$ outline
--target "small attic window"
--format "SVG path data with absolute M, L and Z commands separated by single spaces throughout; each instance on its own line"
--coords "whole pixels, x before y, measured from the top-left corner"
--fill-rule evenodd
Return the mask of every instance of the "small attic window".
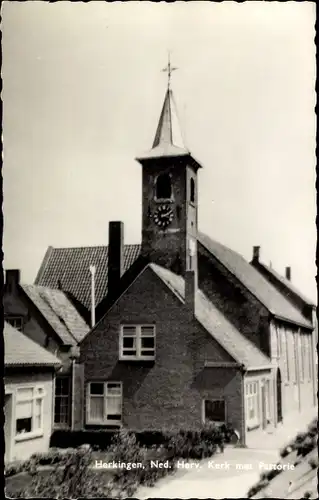
M 193 178 L 191 178 L 190 181 L 190 201 L 191 203 L 195 203 L 195 182 Z
M 23 318 L 22 316 L 5 316 L 5 321 L 7 322 L 13 327 L 18 330 L 22 332 L 23 330 L 24 323 Z
M 159 199 L 171 199 L 172 193 L 171 178 L 169 174 L 161 174 L 157 177 L 156 186 L 156 198 Z

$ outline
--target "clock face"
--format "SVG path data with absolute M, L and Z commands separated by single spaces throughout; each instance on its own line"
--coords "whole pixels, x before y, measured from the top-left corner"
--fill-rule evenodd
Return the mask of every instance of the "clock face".
M 173 211 L 169 204 L 163 204 L 165 205 L 160 205 L 154 213 L 153 218 L 155 223 L 160 227 L 165 228 L 172 222 L 173 218 Z

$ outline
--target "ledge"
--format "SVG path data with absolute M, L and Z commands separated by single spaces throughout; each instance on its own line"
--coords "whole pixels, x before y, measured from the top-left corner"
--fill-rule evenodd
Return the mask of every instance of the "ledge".
M 27 433 L 23 433 L 16 435 L 14 439 L 15 439 L 16 442 L 20 442 L 34 439 L 45 436 L 44 435 L 44 431 L 42 430 L 37 431 Z

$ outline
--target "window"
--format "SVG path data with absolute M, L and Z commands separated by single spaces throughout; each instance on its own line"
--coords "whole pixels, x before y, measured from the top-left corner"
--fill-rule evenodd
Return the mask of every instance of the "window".
M 24 388 L 18 388 L 16 395 L 16 406 L 15 413 L 16 427 L 15 431 L 16 435 L 16 439 L 22 439 L 31 437 L 32 435 L 39 436 L 43 434 L 43 404 L 44 392 L 43 388 L 26 387 Z
M 292 342 L 292 354 L 291 359 L 293 366 L 293 383 L 296 383 L 298 379 L 298 350 L 297 333 L 291 331 L 290 333 Z
M 128 360 L 131 359 L 138 359 L 151 360 L 155 359 L 155 325 L 122 325 L 121 329 L 120 344 L 120 359 Z
M 275 329 L 272 339 L 273 337 L 273 351 L 272 356 L 276 358 L 278 358 L 278 330 L 276 326 L 275 325 Z
M 204 400 L 204 423 L 212 422 L 213 423 L 219 423 L 221 424 L 226 422 L 226 407 L 224 398 L 219 400 Z
M 22 332 L 23 330 L 23 318 L 21 317 L 15 316 L 17 317 L 11 316 L 7 317 L 5 317 L 5 321 L 6 321 L 13 327 Z
M 246 385 L 245 397 L 246 403 L 246 416 L 247 428 L 251 428 L 258 427 L 260 423 L 259 410 L 259 385 L 257 381 L 252 382 L 248 382 Z
M 70 377 L 57 377 L 55 383 L 55 399 L 54 422 L 55 424 L 60 425 L 68 426 L 70 418 Z
M 304 335 L 300 334 L 299 335 L 299 348 L 300 346 L 299 353 L 300 364 L 299 369 L 300 377 L 300 381 L 303 382 L 305 378 L 305 372 L 306 352 L 306 345 L 305 343 L 306 339 Z
M 157 177 L 156 186 L 156 198 L 159 199 L 171 199 L 172 194 L 171 179 L 170 175 L 168 174 L 162 174 Z
M 283 332 L 284 348 L 284 367 L 285 381 L 288 382 L 289 382 L 290 378 L 289 361 L 288 342 L 288 337 L 286 328 L 283 328 Z
M 88 387 L 87 414 L 87 424 L 104 424 L 115 425 L 121 423 L 122 415 L 122 386 L 121 382 L 89 382 Z
M 191 178 L 190 181 L 190 202 L 195 203 L 195 182 L 193 178 Z
M 192 255 L 189 255 L 189 270 L 192 270 L 193 268 L 193 259 Z
M 277 326 L 275 327 L 276 331 L 276 337 L 277 353 L 277 357 L 279 360 L 282 354 L 282 341 L 280 328 Z

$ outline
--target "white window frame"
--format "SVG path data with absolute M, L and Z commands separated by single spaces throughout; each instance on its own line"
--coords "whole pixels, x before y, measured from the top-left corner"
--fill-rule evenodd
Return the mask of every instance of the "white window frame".
M 39 385 L 24 385 L 16 388 L 15 395 L 14 427 L 14 437 L 15 441 L 22 441 L 43 436 L 44 432 L 44 398 L 46 394 L 43 386 Z M 32 401 L 32 430 L 29 432 L 16 433 L 16 424 L 17 420 L 16 415 L 16 409 L 21 401 Z M 19 390 L 32 389 L 33 393 L 32 397 L 26 400 L 19 401 Z M 40 399 L 41 401 L 40 426 L 37 428 L 35 428 L 36 414 L 36 401 Z
M 222 426 L 220 425 L 226 424 L 227 420 L 227 403 L 225 398 L 211 398 L 207 397 L 202 400 L 202 422 L 204 425 L 210 423 L 211 423 L 217 426 Z M 205 401 L 209 401 L 214 402 L 219 401 L 223 401 L 225 410 L 225 420 L 223 421 L 206 421 L 205 406 Z
M 71 381 L 69 375 L 63 375 L 59 376 L 56 376 L 55 380 L 54 391 L 54 404 L 53 419 L 53 423 L 54 427 L 69 427 L 70 423 L 70 414 L 71 408 L 70 410 L 71 400 Z M 59 419 L 59 422 L 56 422 L 56 414 L 57 416 L 56 407 L 56 402 L 58 398 L 62 401 L 67 400 L 67 422 L 61 422 Z M 66 395 L 56 394 L 57 387 L 57 383 L 62 379 L 68 381 L 68 394 Z M 61 412 L 59 412 L 59 416 L 61 417 Z
M 120 328 L 119 351 L 119 356 L 120 360 L 154 360 L 156 351 L 156 329 L 154 324 L 123 324 Z M 154 337 L 154 348 L 142 348 L 142 337 L 147 338 Z M 131 337 L 135 339 L 135 347 L 131 348 L 124 348 L 123 343 L 123 339 Z M 131 335 L 125 335 L 125 328 L 130 329 L 135 329 L 135 333 Z M 143 328 L 152 329 L 152 335 L 143 335 Z M 125 354 L 124 355 L 124 351 L 132 351 L 133 355 Z M 142 351 L 147 351 L 151 354 L 148 355 L 144 354 L 142 356 Z
M 107 381 L 103 381 L 97 380 L 88 382 L 87 387 L 87 396 L 86 400 L 87 402 L 86 423 L 89 425 L 105 425 L 120 426 L 122 425 L 123 405 L 123 389 L 122 382 L 114 381 L 111 380 Z M 121 406 L 120 419 L 117 420 L 113 419 L 107 419 L 107 394 L 108 384 L 118 384 L 120 390 L 118 396 L 121 402 Z M 97 384 L 103 384 L 104 388 L 104 392 L 103 396 L 104 400 L 103 405 L 103 410 L 104 414 L 102 419 L 93 419 L 91 416 L 91 398 L 95 396 L 91 394 L 91 384 Z M 95 395 L 98 397 L 102 397 L 102 395 Z
M 246 425 L 247 429 L 253 429 L 259 427 L 261 422 L 260 413 L 260 384 L 259 380 L 250 380 L 245 382 L 245 397 L 246 419 Z M 254 417 L 250 417 L 249 412 L 253 409 L 254 411 Z

